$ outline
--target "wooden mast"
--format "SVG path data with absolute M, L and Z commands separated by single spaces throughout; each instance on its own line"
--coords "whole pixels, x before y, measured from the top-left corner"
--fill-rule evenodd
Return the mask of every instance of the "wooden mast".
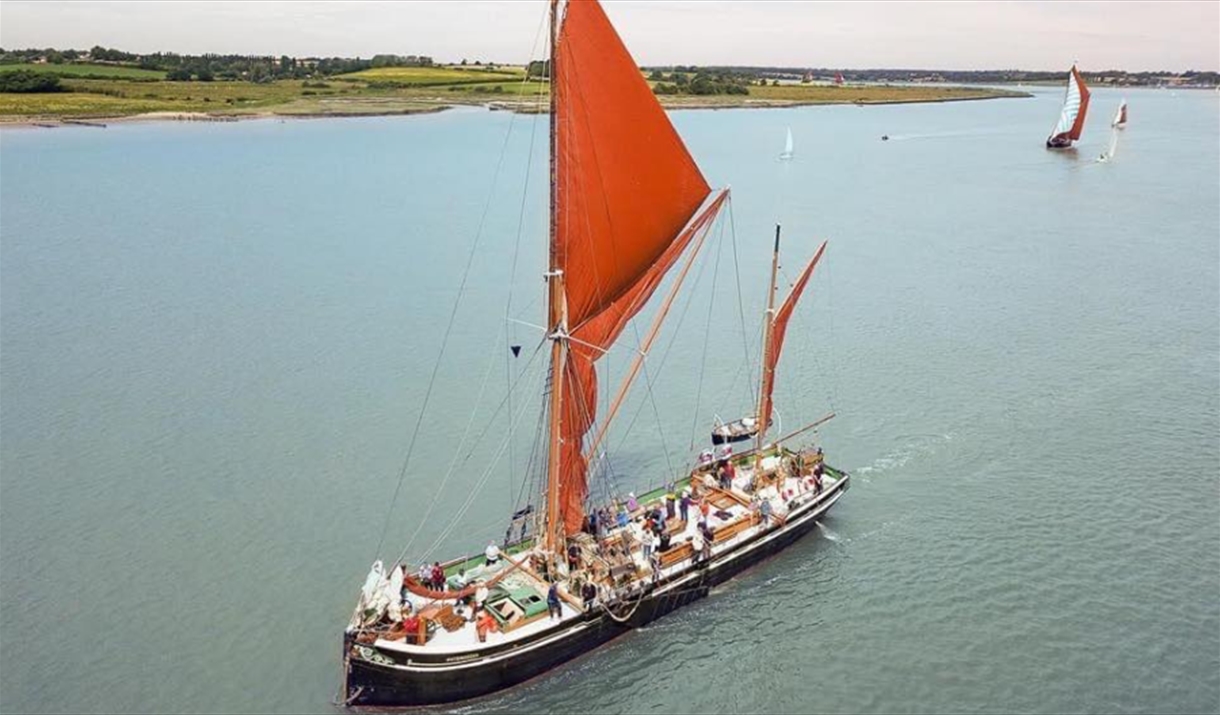
M 562 522 L 560 511 L 561 425 L 563 385 L 567 354 L 566 333 L 566 310 L 562 272 L 559 268 L 557 237 L 558 188 L 556 155 L 557 143 L 557 116 L 556 50 L 558 39 L 558 0 L 550 0 L 550 47 L 549 68 L 544 64 L 549 83 L 550 96 L 550 207 L 548 289 L 548 316 L 547 325 L 552 343 L 550 372 L 549 439 L 546 491 L 546 505 L 541 540 L 542 549 L 557 554 L 561 547 L 559 534 Z
M 770 391 L 770 383 L 773 378 L 770 356 L 775 311 L 774 304 L 778 267 L 781 225 L 776 224 L 772 267 L 766 312 L 764 318 L 764 330 L 762 356 L 762 372 L 760 384 L 760 396 L 757 414 L 758 428 L 755 455 L 755 472 L 756 478 L 761 462 L 761 454 L 768 426 Z

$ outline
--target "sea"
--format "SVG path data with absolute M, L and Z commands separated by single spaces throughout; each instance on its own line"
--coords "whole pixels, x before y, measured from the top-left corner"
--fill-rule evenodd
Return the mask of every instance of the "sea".
M 1026 98 L 927 104 L 676 111 L 670 117 L 712 187 L 730 186 L 732 199 L 705 241 L 596 464 L 593 495 L 637 493 L 681 475 L 708 445 L 711 426 L 751 413 L 757 389 L 759 340 L 776 228 L 781 224 L 780 297 L 823 239 L 829 245 L 789 328 L 776 380 L 777 434 L 835 415 L 793 443 L 822 446 L 830 463 L 851 473 L 851 489 L 813 533 L 690 606 L 519 687 L 436 711 L 666 713 L 1202 713 L 1220 711 L 1220 97 L 1213 91 L 1096 88 L 1083 137 L 1070 152 L 1044 149 L 1063 91 L 1049 86 Z M 466 108 L 419 116 L 218 123 L 144 122 L 0 130 L 0 710 L 17 713 L 336 713 L 342 636 L 371 563 L 455 558 L 503 538 L 513 511 L 538 505 L 540 412 L 545 386 L 544 289 L 548 234 L 548 118 Z M 601 361 L 601 413 L 647 329 L 660 294 Z M 1109 162 L 1110 120 L 1125 96 L 1130 119 Z M 790 128 L 796 156 L 778 159 Z

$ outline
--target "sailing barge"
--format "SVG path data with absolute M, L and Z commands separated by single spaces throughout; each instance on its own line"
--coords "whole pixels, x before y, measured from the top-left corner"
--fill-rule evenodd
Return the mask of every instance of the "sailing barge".
M 756 413 L 734 423 L 752 444 L 734 438 L 703 452 L 691 471 L 651 492 L 606 504 L 592 504 L 588 479 L 603 462 L 601 443 L 729 192 L 710 188 L 596 0 L 551 1 L 551 213 L 546 338 L 550 361 L 543 427 L 547 455 L 537 508 L 521 509 L 511 523 L 522 527 L 516 539 L 490 545 L 483 555 L 455 559 L 417 573 L 375 562 L 343 638 L 343 704 L 350 706 L 411 706 L 451 702 L 488 694 L 527 680 L 708 594 L 711 588 L 781 550 L 809 532 L 849 488 L 849 475 L 826 464 L 821 447 L 793 445 L 831 416 L 769 441 L 775 374 L 788 322 L 827 245 L 823 242 L 778 308 L 775 303 L 780 231 L 776 228 Z M 669 274 L 672 282 L 606 414 L 597 422 L 598 392 L 595 364 Z
M 1076 65 L 1073 64 L 1068 77 L 1061 112 L 1056 124 L 1046 142 L 1047 148 L 1062 149 L 1070 148 L 1073 142 L 1081 139 L 1091 95 Z

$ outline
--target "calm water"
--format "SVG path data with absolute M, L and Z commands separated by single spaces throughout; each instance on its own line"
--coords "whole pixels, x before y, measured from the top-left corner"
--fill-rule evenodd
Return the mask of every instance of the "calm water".
M 776 403 L 787 429 L 836 410 L 820 436 L 831 461 L 855 473 L 854 487 L 820 531 L 699 603 L 543 678 L 460 711 L 703 712 L 1200 712 L 1220 709 L 1220 97 L 1206 92 L 1129 91 L 1132 120 L 1112 164 L 1097 164 L 1119 96 L 1099 89 L 1084 140 L 1074 154 L 1043 150 L 1061 92 L 1048 88 L 1033 99 L 933 105 L 675 113 L 674 120 L 713 185 L 732 184 L 735 204 L 710 241 L 649 364 L 653 390 L 639 389 L 616 424 L 610 452 L 620 488 L 643 487 L 685 464 L 715 414 L 731 419 L 749 409 L 749 383 L 774 221 L 783 220 L 787 278 L 825 236 L 832 244 L 789 334 Z M 522 482 L 534 433 L 538 332 L 508 318 L 540 322 L 545 221 L 545 123 L 467 109 L 427 117 L 216 125 L 162 124 L 3 132 L 0 224 L 0 706 L 6 711 L 329 712 L 338 686 L 339 636 L 371 560 L 398 556 L 438 492 L 436 508 L 412 543 L 413 559 L 435 542 L 437 558 L 480 547 L 501 531 Z M 475 236 L 479 243 L 400 499 L 388 507 Z M 516 439 L 500 443 L 509 418 L 497 411 L 509 379 L 522 380 L 512 408 L 521 426 Z M 797 159 L 776 162 L 787 126 L 796 137 Z M 631 351 L 609 355 L 610 383 Z M 506 361 L 505 330 L 523 357 Z M 475 493 L 456 529 L 444 529 Z

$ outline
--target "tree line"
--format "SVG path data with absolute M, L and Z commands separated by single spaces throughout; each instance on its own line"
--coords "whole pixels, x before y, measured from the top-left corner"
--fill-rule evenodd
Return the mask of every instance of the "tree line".
M 368 59 L 332 57 L 328 58 L 307 58 L 211 54 L 193 55 L 165 52 L 138 54 L 98 46 L 87 50 L 58 50 L 51 48 L 34 48 L 15 50 L 0 49 L 0 63 L 39 62 L 58 64 L 87 62 L 118 65 L 166 72 L 166 79 L 180 81 L 244 80 L 259 83 L 282 79 L 307 79 L 341 74 L 379 67 L 432 66 L 434 61 L 429 56 L 380 54 Z
M 765 66 L 755 67 L 713 66 L 699 68 L 677 66 L 672 68 L 648 68 L 655 71 L 732 73 L 772 79 L 800 80 L 808 76 L 827 79 L 841 73 L 847 82 L 887 82 L 938 81 L 967 84 L 1040 83 L 1063 81 L 1070 67 L 1054 71 L 1034 71 L 1014 69 L 986 70 L 945 70 L 894 68 L 861 69 L 807 68 Z M 1220 72 L 1189 70 L 1182 72 L 1162 71 L 1088 70 L 1081 69 L 1082 74 L 1088 84 L 1109 84 L 1139 86 L 1154 86 L 1173 78 L 1182 83 L 1208 86 L 1220 84 Z
M 649 75 L 649 80 L 655 82 L 653 92 L 658 95 L 678 95 L 685 94 L 705 96 L 710 95 L 749 95 L 748 85 L 753 79 L 745 74 L 730 71 L 712 72 L 698 70 L 692 75 L 684 71 L 677 71 L 667 74 L 659 70 L 654 70 Z

